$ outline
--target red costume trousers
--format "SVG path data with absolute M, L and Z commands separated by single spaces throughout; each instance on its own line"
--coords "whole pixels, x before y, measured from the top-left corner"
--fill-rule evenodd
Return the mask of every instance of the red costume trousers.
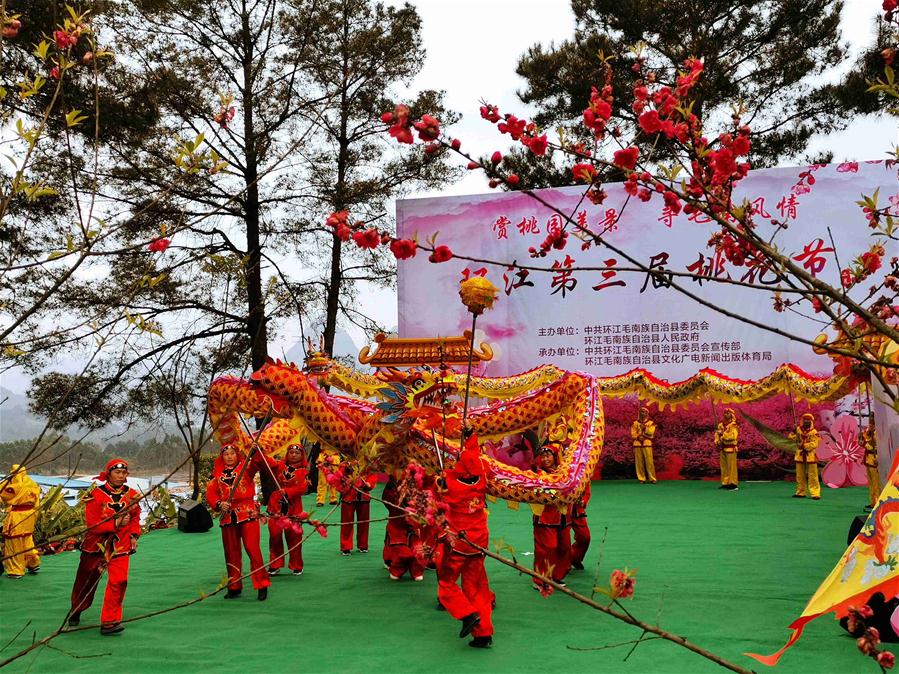
M 341 507 L 340 549 L 344 552 L 353 550 L 353 530 L 355 517 L 357 540 L 357 549 L 362 550 L 367 550 L 369 546 L 370 501 L 343 501 Z
M 229 579 L 228 590 L 242 590 L 242 559 L 241 542 L 250 560 L 251 578 L 254 589 L 260 589 L 271 585 L 263 559 L 260 547 L 260 528 L 258 520 L 251 520 L 236 524 L 229 524 L 221 527 L 223 545 L 227 571 Z
M 557 582 L 562 582 L 570 570 L 572 554 L 570 526 L 560 527 L 534 524 L 534 570 L 543 576 L 550 577 Z M 534 578 L 534 582 L 540 584 L 538 580 Z
M 585 557 L 591 541 L 591 534 L 586 517 L 576 517 L 572 519 L 572 524 L 571 528 L 573 536 L 573 543 L 571 549 L 571 560 L 582 564 Z
M 425 570 L 425 564 L 416 557 L 411 547 L 407 545 L 385 545 L 385 561 L 388 565 L 390 576 L 400 578 L 407 570 L 413 579 L 422 577 Z
M 107 563 L 103 554 L 92 554 L 82 553 L 71 596 L 72 614 L 80 613 L 88 609 L 92 604 L 97 587 L 105 567 L 107 574 L 107 583 L 101 613 L 101 624 L 119 623 L 122 618 L 122 606 L 127 584 L 130 555 L 115 556 Z
M 459 620 L 473 613 L 480 615 L 480 622 L 472 632 L 473 637 L 493 635 L 492 613 L 493 594 L 489 587 L 484 562 L 484 556 L 480 553 L 472 556 L 460 554 L 445 548 L 440 554 L 437 568 L 438 584 L 438 600 L 447 610 L 454 619 Z M 456 584 L 461 574 L 461 588 Z
M 301 525 L 278 517 L 270 517 L 268 521 L 269 541 L 269 569 L 279 569 L 285 567 L 284 544 L 284 539 L 286 539 L 288 551 L 288 567 L 294 571 L 303 571 L 302 542 L 303 537 Z

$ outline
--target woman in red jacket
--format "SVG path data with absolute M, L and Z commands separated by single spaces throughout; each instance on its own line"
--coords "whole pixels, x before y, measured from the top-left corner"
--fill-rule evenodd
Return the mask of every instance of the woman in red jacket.
M 545 505 L 532 505 L 534 541 L 534 571 L 562 585 L 571 567 L 571 527 L 568 518 L 568 507 L 551 504 Z M 550 444 L 542 448 L 536 458 L 536 471 L 549 473 L 554 471 L 559 461 Z M 544 586 L 538 579 L 533 578 L 534 589 L 540 589 Z
M 288 550 L 289 568 L 295 575 L 303 575 L 302 543 L 303 537 L 302 521 L 299 517 L 304 513 L 302 499 L 308 488 L 308 465 L 305 453 L 301 445 L 293 444 L 288 447 L 285 460 L 272 463 L 270 467 L 278 489 L 271 494 L 268 505 L 269 555 L 269 575 L 276 575 L 285 564 L 284 538 L 286 538 Z
M 104 484 L 91 489 L 85 501 L 85 521 L 87 528 L 81 547 L 81 556 L 71 597 L 71 609 L 68 620 L 70 626 L 79 626 L 81 613 L 90 607 L 103 572 L 107 571 L 107 583 L 101 613 L 101 634 L 110 635 L 122 632 L 122 605 L 127 585 L 130 556 L 136 551 L 137 540 L 141 533 L 139 500 L 141 495 L 135 490 L 127 486 L 128 463 L 121 459 L 112 459 L 97 478 Z
M 345 476 L 339 487 L 341 498 L 341 513 L 340 544 L 341 554 L 347 556 L 351 554 L 353 543 L 353 532 L 355 519 L 357 550 L 362 553 L 367 553 L 369 545 L 370 511 L 371 491 L 377 483 L 377 476 L 373 474 L 364 474 L 357 477 L 352 477 L 353 462 L 347 462 Z
M 406 503 L 402 502 L 396 480 L 391 476 L 382 493 L 382 500 L 388 511 L 388 519 L 385 529 L 385 538 L 383 558 L 391 580 L 398 581 L 407 570 L 414 581 L 422 581 L 425 568 L 425 561 L 417 556 L 416 550 L 422 548 L 418 525 L 406 512 Z
M 224 598 L 231 599 L 240 596 L 242 589 L 242 564 L 241 541 L 250 560 L 253 586 L 257 591 L 257 598 L 261 601 L 265 600 L 270 582 L 260 549 L 259 509 L 256 500 L 254 477 L 265 460 L 261 453 L 254 448 L 252 458 L 246 458 L 236 445 L 226 445 L 221 448 L 219 457 L 215 460 L 213 473 L 207 486 L 206 496 L 209 506 L 219 517 L 228 578 L 228 590 Z

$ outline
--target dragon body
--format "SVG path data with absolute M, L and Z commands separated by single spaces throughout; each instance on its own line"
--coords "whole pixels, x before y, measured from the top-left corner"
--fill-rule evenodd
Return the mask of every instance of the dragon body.
M 302 367 L 278 361 L 269 362 L 245 380 L 228 376 L 217 379 L 209 390 L 208 407 L 218 440 L 247 448 L 255 442 L 268 454 L 278 456 L 293 442 L 316 442 L 354 460 L 387 471 L 403 468 L 412 460 L 437 473 L 459 454 L 461 427 L 460 404 L 448 402 L 464 388 L 465 376 L 446 368 L 381 368 L 374 374 L 361 373 L 312 350 Z M 563 428 L 565 437 L 557 469 L 548 475 L 506 464 L 490 452 L 484 454 L 494 473 L 489 485 L 489 494 L 516 502 L 566 504 L 580 496 L 595 469 L 603 448 L 604 424 L 601 395 L 618 396 L 633 394 L 662 406 L 678 406 L 708 398 L 724 403 L 751 402 L 784 392 L 814 402 L 844 396 L 851 383 L 845 376 L 814 377 L 791 365 L 782 365 L 765 378 L 756 381 L 734 380 L 707 368 L 683 382 L 670 383 L 640 369 L 615 377 L 599 377 L 546 365 L 509 377 L 472 377 L 469 384 L 471 397 L 484 403 L 470 408 L 466 421 L 477 433 L 485 448 L 504 442 L 504 438 L 530 431 L 544 437 L 550 428 Z M 248 418 L 264 419 L 263 430 L 255 433 L 246 426 Z
M 376 376 L 357 372 L 317 353 L 310 356 L 303 367 L 277 361 L 267 363 L 248 379 L 221 377 L 210 387 L 208 407 L 218 441 L 238 444 L 245 449 L 255 442 L 268 454 L 278 456 L 290 442 L 316 442 L 345 456 L 390 472 L 414 460 L 435 473 L 459 454 L 461 427 L 458 406 L 447 403 L 449 397 L 458 393 L 463 376 L 446 369 L 389 370 Z M 484 444 L 564 419 L 568 435 L 557 470 L 549 475 L 509 466 L 485 453 L 494 475 L 487 489 L 492 496 L 528 503 L 568 503 L 585 489 L 601 455 L 604 426 L 599 391 L 592 376 L 547 366 L 507 379 L 472 378 L 471 394 L 488 400 L 487 404 L 469 409 L 468 422 Z M 252 432 L 245 421 L 251 417 L 268 419 L 267 425 L 258 433 Z

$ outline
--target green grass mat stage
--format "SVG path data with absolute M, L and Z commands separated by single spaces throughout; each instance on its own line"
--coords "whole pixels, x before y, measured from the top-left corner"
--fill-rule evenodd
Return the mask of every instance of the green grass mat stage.
M 220 594 L 196 605 L 133 623 L 118 637 L 101 637 L 97 629 L 59 636 L 52 644 L 80 659 L 43 647 L 7 667 L 7 671 L 116 673 L 179 672 L 703 672 L 726 671 L 692 653 L 661 640 L 642 643 L 625 663 L 626 647 L 578 652 L 567 647 L 596 648 L 638 638 L 639 632 L 559 594 L 545 599 L 531 589 L 529 579 L 489 559 L 487 570 L 497 597 L 495 646 L 487 651 L 471 649 L 457 636 L 459 624 L 435 609 L 436 581 L 431 571 L 423 583 L 389 581 L 381 562 L 382 522 L 373 525 L 371 553 L 340 557 L 336 529 L 325 540 L 315 535 L 304 547 L 305 571 L 302 577 L 276 575 L 267 602 L 259 602 L 247 581 L 242 599 L 224 602 Z M 738 492 L 719 491 L 715 482 L 666 481 L 654 486 L 628 481 L 595 482 L 589 514 L 594 540 L 583 572 L 571 572 L 568 586 L 588 595 L 604 529 L 608 527 L 599 582 L 606 584 L 612 568 L 637 567 L 636 598 L 626 605 L 636 616 L 651 623 L 659 613 L 661 626 L 750 669 L 769 670 L 740 654 L 746 651 L 770 653 L 785 643 L 789 625 L 844 551 L 847 527 L 866 501 L 867 488 L 825 489 L 822 501 L 791 499 L 792 483 L 744 483 Z M 163 609 L 214 588 L 225 570 L 218 527 L 205 534 L 184 534 L 172 529 L 145 535 L 133 560 L 125 605 L 125 617 Z M 40 575 L 16 581 L 0 579 L 0 645 L 7 643 L 29 620 L 31 625 L 0 654 L 4 658 L 54 629 L 65 613 L 79 555 L 67 553 L 45 558 Z M 809 625 L 802 639 L 771 672 L 875 672 L 877 665 L 858 653 L 854 643 L 829 615 Z M 491 535 L 513 545 L 526 565 L 532 563 L 532 532 L 529 511 L 511 511 L 501 502 L 490 508 Z M 99 621 L 101 589 L 93 607 L 82 617 L 82 625 Z M 373 503 L 373 518 L 383 515 L 383 506 Z

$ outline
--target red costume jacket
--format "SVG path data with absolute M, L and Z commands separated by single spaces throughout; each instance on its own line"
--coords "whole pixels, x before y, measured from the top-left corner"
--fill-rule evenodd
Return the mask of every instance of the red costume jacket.
M 570 519 L 573 520 L 582 519 L 587 517 L 587 508 L 591 495 L 591 483 L 588 482 L 585 490 L 579 499 L 578 499 L 571 505 L 570 514 Z
M 230 503 L 230 514 L 220 519 L 220 527 L 258 519 L 259 513 L 254 478 L 265 460 L 258 451 L 251 459 L 243 459 L 231 468 L 226 468 L 220 458 L 216 459 L 213 473 L 207 485 L 206 496 L 209 507 L 215 512 L 221 506 Z
M 371 500 L 371 490 L 377 485 L 377 477 L 373 473 L 356 478 L 352 485 L 340 486 L 341 501 L 350 503 L 367 502 Z
M 296 464 L 287 464 L 284 460 L 269 464 L 280 488 L 271 494 L 268 505 L 268 513 L 295 517 L 299 516 L 303 511 L 301 496 L 305 494 L 309 485 L 307 478 L 309 470 L 305 459 Z M 285 510 L 283 501 L 287 501 Z
M 81 546 L 82 551 L 89 554 L 104 553 L 112 557 L 132 554 L 136 551 L 137 540 L 141 533 L 139 500 L 140 493 L 126 485 L 117 490 L 105 483 L 92 489 L 87 498 L 85 508 L 85 521 L 88 528 Z M 130 523 L 117 527 L 115 516 L 128 510 L 130 515 Z
M 389 546 L 411 546 L 418 541 L 418 525 L 414 518 L 408 516 L 399 501 L 399 492 L 395 483 L 388 483 L 383 492 L 382 498 L 387 509 L 389 518 L 386 524 L 385 543 Z
M 483 547 L 489 547 L 489 531 L 487 526 L 486 493 L 488 469 L 481 460 L 476 438 L 461 454 L 455 466 L 446 472 L 446 489 L 442 496 L 448 507 L 447 520 L 453 533 L 462 531 L 470 541 Z M 460 539 L 452 539 L 451 548 L 458 553 L 468 555 L 482 554 Z

